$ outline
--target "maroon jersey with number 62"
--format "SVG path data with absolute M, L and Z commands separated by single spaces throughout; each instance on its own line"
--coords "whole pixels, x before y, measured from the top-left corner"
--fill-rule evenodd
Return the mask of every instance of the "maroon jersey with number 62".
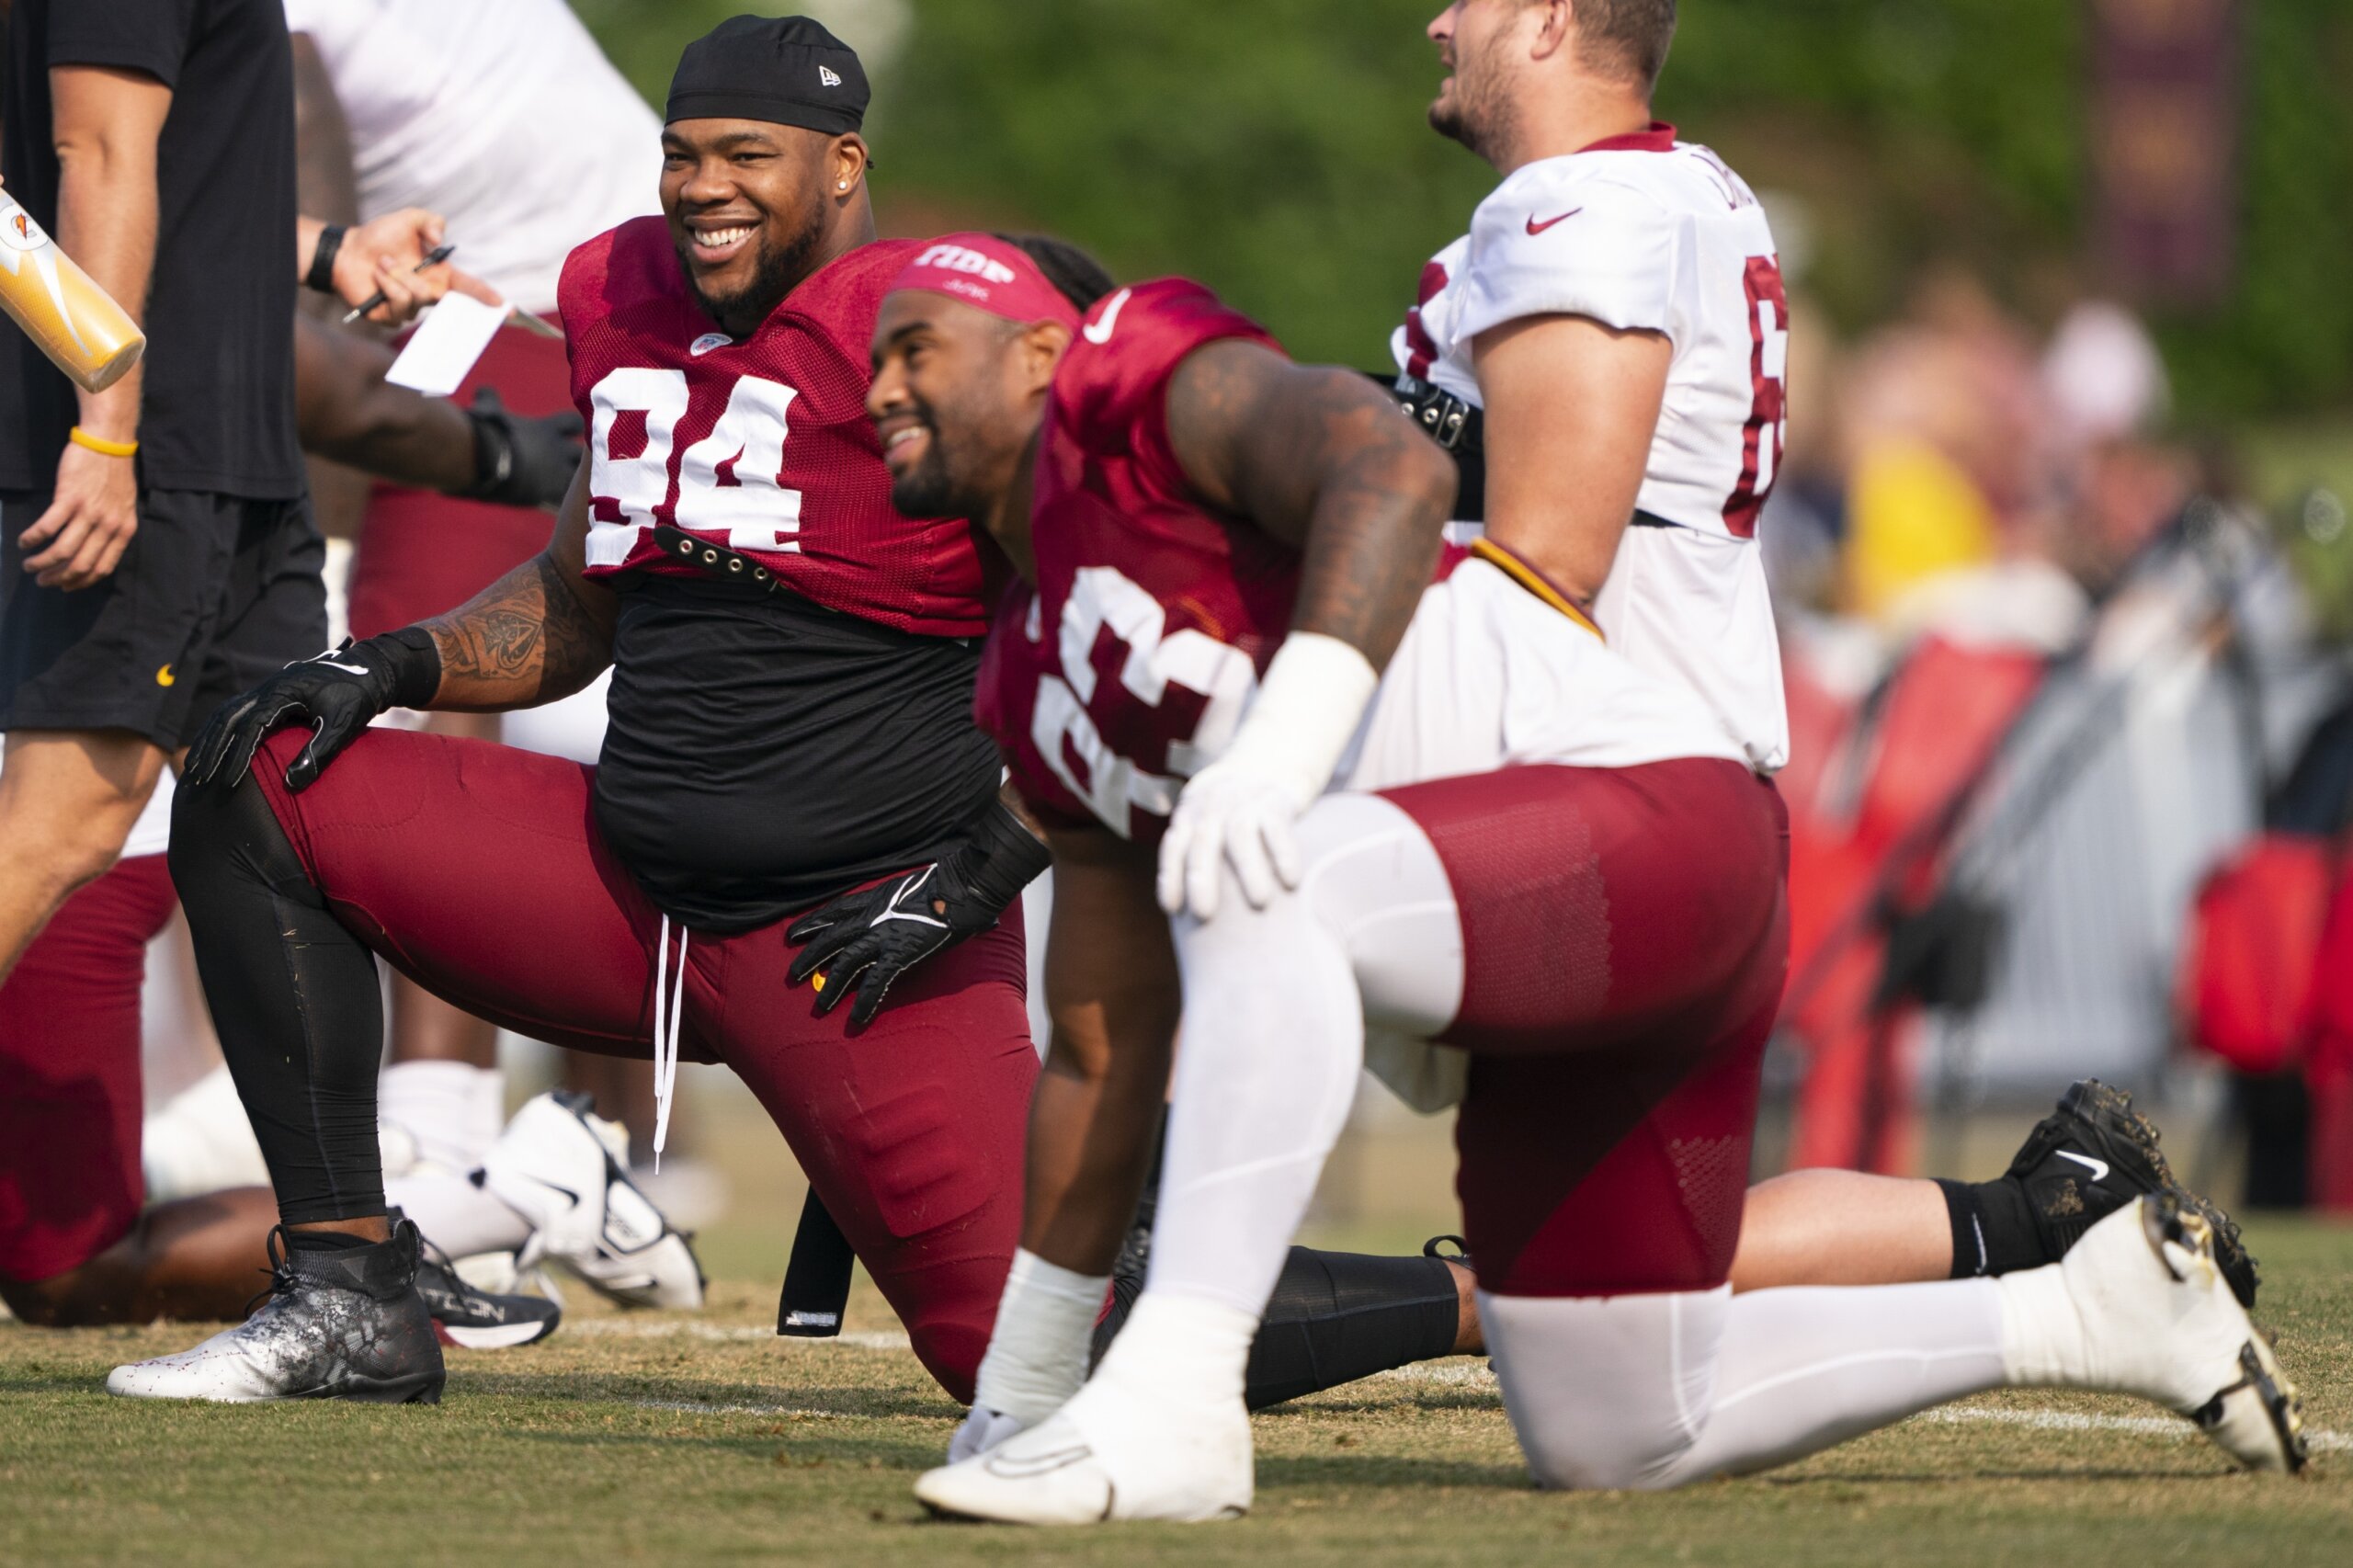
M 1023 799 L 1046 821 L 1076 826 L 1097 822 L 1142 843 L 1157 841 L 1185 779 L 1228 744 L 1262 671 L 1288 629 L 1299 584 L 1299 554 L 1254 526 L 1212 513 L 1197 500 L 1171 446 L 1165 415 L 1169 379 L 1191 352 L 1218 339 L 1239 338 L 1278 347 L 1264 330 L 1193 282 L 1170 278 L 1121 290 L 1097 303 L 1059 368 L 1048 406 L 1035 475 L 1032 524 L 1037 585 L 1009 595 L 1000 608 L 983 659 L 975 705 L 981 726 L 995 737 Z
M 633 571 L 691 575 L 653 545 L 651 528 L 664 523 L 718 540 L 762 563 L 807 600 L 896 630 L 928 635 L 978 636 L 987 626 L 983 562 L 972 528 L 963 520 L 909 520 L 892 507 L 889 479 L 865 405 L 872 335 L 881 299 L 922 242 L 886 240 L 851 251 L 801 282 L 750 336 L 739 342 L 719 331 L 690 293 L 664 220 L 646 216 L 625 223 L 574 249 L 563 270 L 559 302 L 570 347 L 573 397 L 589 427 L 593 524 L 586 546 L 586 574 L 594 579 Z

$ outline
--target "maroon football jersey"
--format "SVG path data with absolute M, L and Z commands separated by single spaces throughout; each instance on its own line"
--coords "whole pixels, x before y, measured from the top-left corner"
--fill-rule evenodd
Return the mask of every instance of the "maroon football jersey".
M 803 281 L 741 343 L 718 331 L 688 290 L 664 220 L 642 216 L 575 248 L 563 267 L 559 299 L 570 349 L 573 397 L 589 429 L 593 521 L 585 553 L 591 578 L 634 571 L 693 575 L 694 568 L 667 558 L 651 542 L 652 527 L 665 523 L 711 538 L 759 562 L 806 599 L 897 630 L 930 635 L 978 636 L 988 624 L 983 561 L 973 529 L 962 520 L 914 521 L 896 513 L 866 403 L 875 318 L 892 280 L 923 243 L 888 240 L 852 250 Z
M 1265 331 L 1193 282 L 1171 278 L 1120 290 L 1097 304 L 1056 373 L 1037 461 L 1031 524 L 1038 584 L 1004 600 L 983 655 L 975 704 L 980 724 L 995 737 L 1024 800 L 1045 820 L 1073 826 L 1100 822 L 1127 838 L 1155 843 L 1184 781 L 1225 747 L 1290 622 L 1300 578 L 1298 552 L 1251 525 L 1214 514 L 1196 499 L 1170 443 L 1165 418 L 1167 382 L 1182 360 L 1205 343 L 1238 337 L 1278 347 Z

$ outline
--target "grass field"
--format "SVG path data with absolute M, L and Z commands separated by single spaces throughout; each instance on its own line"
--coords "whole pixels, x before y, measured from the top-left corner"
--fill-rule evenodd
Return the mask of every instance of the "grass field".
M 908 1492 L 914 1475 L 941 1453 L 959 1414 L 924 1376 L 878 1298 L 861 1285 L 844 1342 L 778 1341 L 769 1284 L 722 1282 L 703 1316 L 613 1315 L 581 1301 L 552 1342 L 519 1351 L 451 1354 L 448 1401 L 438 1408 L 168 1406 L 111 1401 L 99 1386 L 109 1365 L 189 1344 L 188 1327 L 47 1333 L 0 1323 L 0 1562 L 68 1562 L 756 1561 L 848 1563 L 952 1561 L 1725 1563 L 2278 1564 L 2353 1562 L 2353 1231 L 2274 1222 L 2250 1233 L 2268 1271 L 2264 1315 L 2304 1388 L 2318 1453 L 2300 1482 L 2238 1476 L 2185 1426 L 2120 1401 L 2018 1394 L 1977 1400 L 1771 1475 L 1659 1496 L 1538 1494 L 1526 1485 L 1495 1387 L 1482 1362 L 1458 1359 L 1319 1397 L 1258 1418 L 1259 1505 L 1239 1524 L 1044 1534 L 927 1522 Z

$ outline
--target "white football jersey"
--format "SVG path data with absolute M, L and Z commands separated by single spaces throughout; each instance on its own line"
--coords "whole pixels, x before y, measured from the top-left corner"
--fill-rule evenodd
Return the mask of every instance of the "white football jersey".
M 1425 268 L 1417 302 L 1392 345 L 1400 369 L 1476 405 L 1483 403 L 1473 368 L 1473 340 L 1495 326 L 1532 314 L 1575 314 L 1620 329 L 1658 331 L 1674 346 L 1666 393 L 1637 506 L 1595 614 L 1610 644 L 1636 665 L 1693 689 L 1730 731 L 1752 766 L 1769 773 L 1787 762 L 1789 740 L 1777 639 L 1755 526 L 1779 465 L 1785 431 L 1787 304 L 1768 223 L 1752 191 L 1711 150 L 1677 142 L 1668 125 L 1518 168 L 1475 211 L 1471 233 L 1447 247 Z
M 349 124 L 363 220 L 415 205 L 440 212 L 459 250 L 453 264 L 486 280 L 508 301 L 537 312 L 554 309 L 562 264 L 575 245 L 631 218 L 656 211 L 661 165 L 660 119 L 608 61 L 564 0 L 284 0 L 290 31 L 311 34 Z

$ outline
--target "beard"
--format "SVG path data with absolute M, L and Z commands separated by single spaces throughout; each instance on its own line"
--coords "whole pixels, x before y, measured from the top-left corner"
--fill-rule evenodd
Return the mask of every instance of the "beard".
M 949 471 L 937 426 L 929 409 L 919 404 L 915 411 L 929 438 L 922 460 L 915 468 L 892 476 L 892 505 L 902 516 L 920 520 L 968 516 L 960 484 Z
M 741 289 L 723 294 L 706 291 L 689 263 L 689 241 L 673 240 L 688 289 L 706 313 L 733 336 L 744 338 L 759 326 L 807 273 L 823 237 L 823 214 L 813 211 L 805 223 L 780 244 L 771 244 L 765 231 L 760 234 L 753 276 Z
M 916 520 L 967 517 L 971 509 L 960 500 L 959 488 L 938 456 L 936 433 L 931 449 L 918 466 L 892 480 L 892 498 L 893 508 L 904 517 Z
M 1458 58 L 1453 78 L 1453 92 L 1434 101 L 1427 114 L 1432 129 L 1493 164 L 1500 161 L 1509 142 L 1514 126 L 1514 109 L 1508 95 L 1502 88 L 1502 73 L 1497 62 L 1490 58 Z M 1501 54 L 1501 36 L 1487 54 Z

